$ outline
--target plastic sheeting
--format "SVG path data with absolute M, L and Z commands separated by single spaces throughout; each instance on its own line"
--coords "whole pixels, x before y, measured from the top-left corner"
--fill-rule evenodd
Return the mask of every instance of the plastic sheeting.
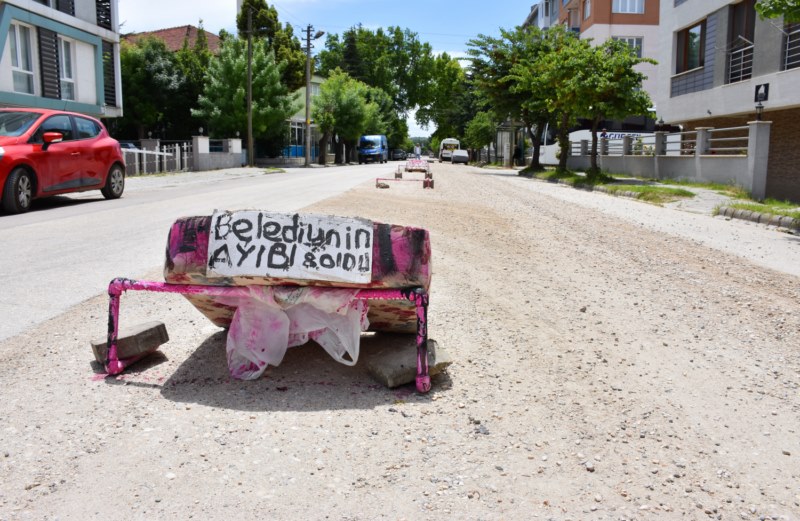
M 237 379 L 252 380 L 259 378 L 269 365 L 278 366 L 282 360 L 288 348 L 304 344 L 310 339 L 320 344 L 335 360 L 347 365 L 355 365 L 359 357 L 360 333 L 369 327 L 367 316 L 368 306 L 366 301 L 354 299 L 359 290 L 310 287 L 291 288 L 266 286 L 249 286 L 248 296 L 219 298 L 221 303 L 236 307 L 228 333 L 226 350 L 230 375 Z

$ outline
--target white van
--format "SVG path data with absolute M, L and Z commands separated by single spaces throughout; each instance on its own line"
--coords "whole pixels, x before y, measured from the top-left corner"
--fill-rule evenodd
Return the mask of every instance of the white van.
M 452 157 L 452 151 L 460 149 L 460 143 L 458 139 L 452 138 L 446 138 L 441 141 L 439 151 L 439 161 L 440 163 L 444 160 L 450 161 Z

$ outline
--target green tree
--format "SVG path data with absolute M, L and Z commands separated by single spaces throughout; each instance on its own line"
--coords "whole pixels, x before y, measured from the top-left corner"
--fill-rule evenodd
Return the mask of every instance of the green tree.
M 200 126 L 208 127 L 207 123 L 200 119 L 192 116 L 191 109 L 196 107 L 199 97 L 203 92 L 206 72 L 213 56 L 208 47 L 208 43 L 201 19 L 194 45 L 190 46 L 188 38 L 184 39 L 183 46 L 175 55 L 177 68 L 183 79 L 183 83 L 169 108 L 169 124 L 166 136 L 178 139 L 191 135 Z
M 442 53 L 433 60 L 430 83 L 416 115 L 417 122 L 422 125 L 434 124 L 437 128 L 436 134 L 442 138 L 461 136 L 468 122 L 475 112 L 469 113 L 469 87 L 465 73 L 459 62 L 446 53 Z
M 305 85 L 305 74 L 306 56 L 300 41 L 294 34 L 292 26 L 288 23 L 282 26 L 279 21 L 277 11 L 273 6 L 269 6 L 265 0 L 244 0 L 240 11 L 237 16 L 237 28 L 240 38 L 247 39 L 248 17 L 249 12 L 252 19 L 253 38 L 266 40 L 268 50 L 273 51 L 278 62 L 286 62 L 282 72 L 282 79 L 291 91 L 295 90 Z
M 783 15 L 785 22 L 800 22 L 800 2 L 797 0 L 759 0 L 755 6 L 760 15 L 765 18 L 775 18 Z
M 656 64 L 654 60 L 638 57 L 634 49 L 625 43 L 617 40 L 609 39 L 599 46 L 591 48 L 584 57 L 586 62 L 579 76 L 575 78 L 571 86 L 578 91 L 580 116 L 591 121 L 592 142 L 590 176 L 597 174 L 599 170 L 597 163 L 597 131 L 599 123 L 604 119 L 621 119 L 633 115 L 646 115 L 651 104 L 648 94 L 641 88 L 645 75 L 634 68 L 641 63 Z
M 167 115 L 171 104 L 183 85 L 184 81 L 176 65 L 175 56 L 167 48 L 162 40 L 152 37 L 140 39 L 136 44 L 122 42 L 120 54 L 123 100 L 126 116 L 116 123 L 122 137 L 135 137 L 142 140 L 151 132 L 158 136 L 163 133 Z
M 327 150 L 328 143 L 333 135 L 338 135 L 339 140 L 336 146 L 336 162 L 340 163 L 346 161 L 359 137 L 370 123 L 374 124 L 377 118 L 378 106 L 374 103 L 367 101 L 368 86 L 352 78 L 345 72 L 340 69 L 335 69 L 320 87 L 320 94 L 312 100 L 312 116 L 323 134 L 320 140 L 320 151 Z M 320 164 L 324 165 L 326 161 L 325 154 L 320 153 Z
M 316 56 L 320 72 L 326 76 L 338 67 L 353 78 L 359 80 L 372 87 L 378 87 L 388 94 L 393 102 L 393 108 L 399 114 L 404 116 L 414 107 L 421 104 L 426 97 L 431 80 L 431 69 L 433 62 L 433 52 L 429 44 L 421 42 L 416 33 L 396 27 L 380 28 L 374 31 L 358 25 L 345 31 L 341 36 L 329 34 L 326 41 L 325 49 Z
M 521 87 L 530 91 L 544 85 L 548 87 L 544 90 L 544 102 L 551 120 L 557 123 L 557 135 L 559 146 L 559 170 L 565 170 L 569 151 L 569 130 L 577 121 L 586 100 L 581 97 L 586 95 L 586 89 L 581 88 L 581 82 L 590 62 L 588 57 L 592 51 L 589 40 L 581 40 L 563 26 L 556 26 L 546 32 L 543 39 L 545 48 L 530 64 L 530 73 L 526 76 L 519 74 L 521 68 L 527 66 L 524 62 L 517 66 L 515 71 L 520 78 L 526 78 Z
M 199 108 L 192 110 L 193 116 L 201 118 L 209 122 L 209 134 L 220 137 L 233 135 L 238 131 L 244 136 L 247 123 L 246 88 L 246 75 L 247 63 L 246 42 L 240 39 L 228 38 L 222 43 L 219 56 L 211 61 L 206 76 L 205 88 L 198 101 Z M 286 121 L 300 108 L 296 98 L 281 81 L 281 66 L 275 62 L 274 54 L 268 50 L 264 40 L 254 41 L 253 54 L 253 79 L 252 83 L 253 99 L 252 107 L 253 131 L 254 137 L 280 142 L 286 135 Z
M 496 125 L 489 112 L 478 112 L 467 126 L 465 134 L 465 142 L 469 148 L 477 150 L 489 145 L 494 140 L 496 131 Z

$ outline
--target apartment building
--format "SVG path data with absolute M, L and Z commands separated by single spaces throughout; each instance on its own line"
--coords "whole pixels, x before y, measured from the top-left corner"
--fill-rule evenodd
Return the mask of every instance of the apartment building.
M 0 0 L 0 106 L 23 106 L 67 110 L 103 117 L 122 117 L 122 107 L 117 0 Z
M 661 82 L 656 97 L 658 116 L 668 123 L 682 126 L 687 130 L 703 127 L 736 127 L 759 118 L 772 122 L 766 192 L 768 197 L 800 200 L 800 77 L 800 24 L 789 24 L 780 19 L 760 19 L 755 10 L 755 0 L 664 0 L 661 4 L 662 35 L 658 59 Z
M 637 50 L 639 56 L 657 59 L 660 41 L 659 25 L 660 11 L 660 0 L 560 0 L 562 5 L 559 14 L 559 23 L 564 24 L 579 34 L 581 38 L 590 38 L 595 42 L 600 43 L 610 39 L 622 40 Z M 643 88 L 653 97 L 657 90 L 658 80 L 658 68 L 651 64 L 639 64 L 637 69 L 648 77 L 643 83 Z
M 541 0 L 531 6 L 531 10 L 522 25 L 525 27 L 532 26 L 542 29 L 546 29 L 558 23 L 559 15 L 559 6 L 562 0 Z

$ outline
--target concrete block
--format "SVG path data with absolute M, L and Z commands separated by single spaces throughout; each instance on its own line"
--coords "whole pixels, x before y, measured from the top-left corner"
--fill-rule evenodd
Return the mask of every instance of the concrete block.
M 166 343 L 169 339 L 165 324 L 159 321 L 152 321 L 134 326 L 120 329 L 117 341 L 118 358 L 123 359 L 154 352 L 161 345 Z M 97 361 L 102 364 L 106 362 L 107 350 L 107 339 L 91 341 L 92 350 Z
M 360 360 L 364 362 L 371 376 L 391 389 L 415 381 L 417 368 L 416 359 L 417 352 L 415 335 L 400 335 L 380 334 L 372 337 L 364 338 L 361 343 Z M 443 371 L 452 363 L 452 359 L 448 353 L 441 348 L 435 340 L 428 338 L 429 375 L 433 376 Z

